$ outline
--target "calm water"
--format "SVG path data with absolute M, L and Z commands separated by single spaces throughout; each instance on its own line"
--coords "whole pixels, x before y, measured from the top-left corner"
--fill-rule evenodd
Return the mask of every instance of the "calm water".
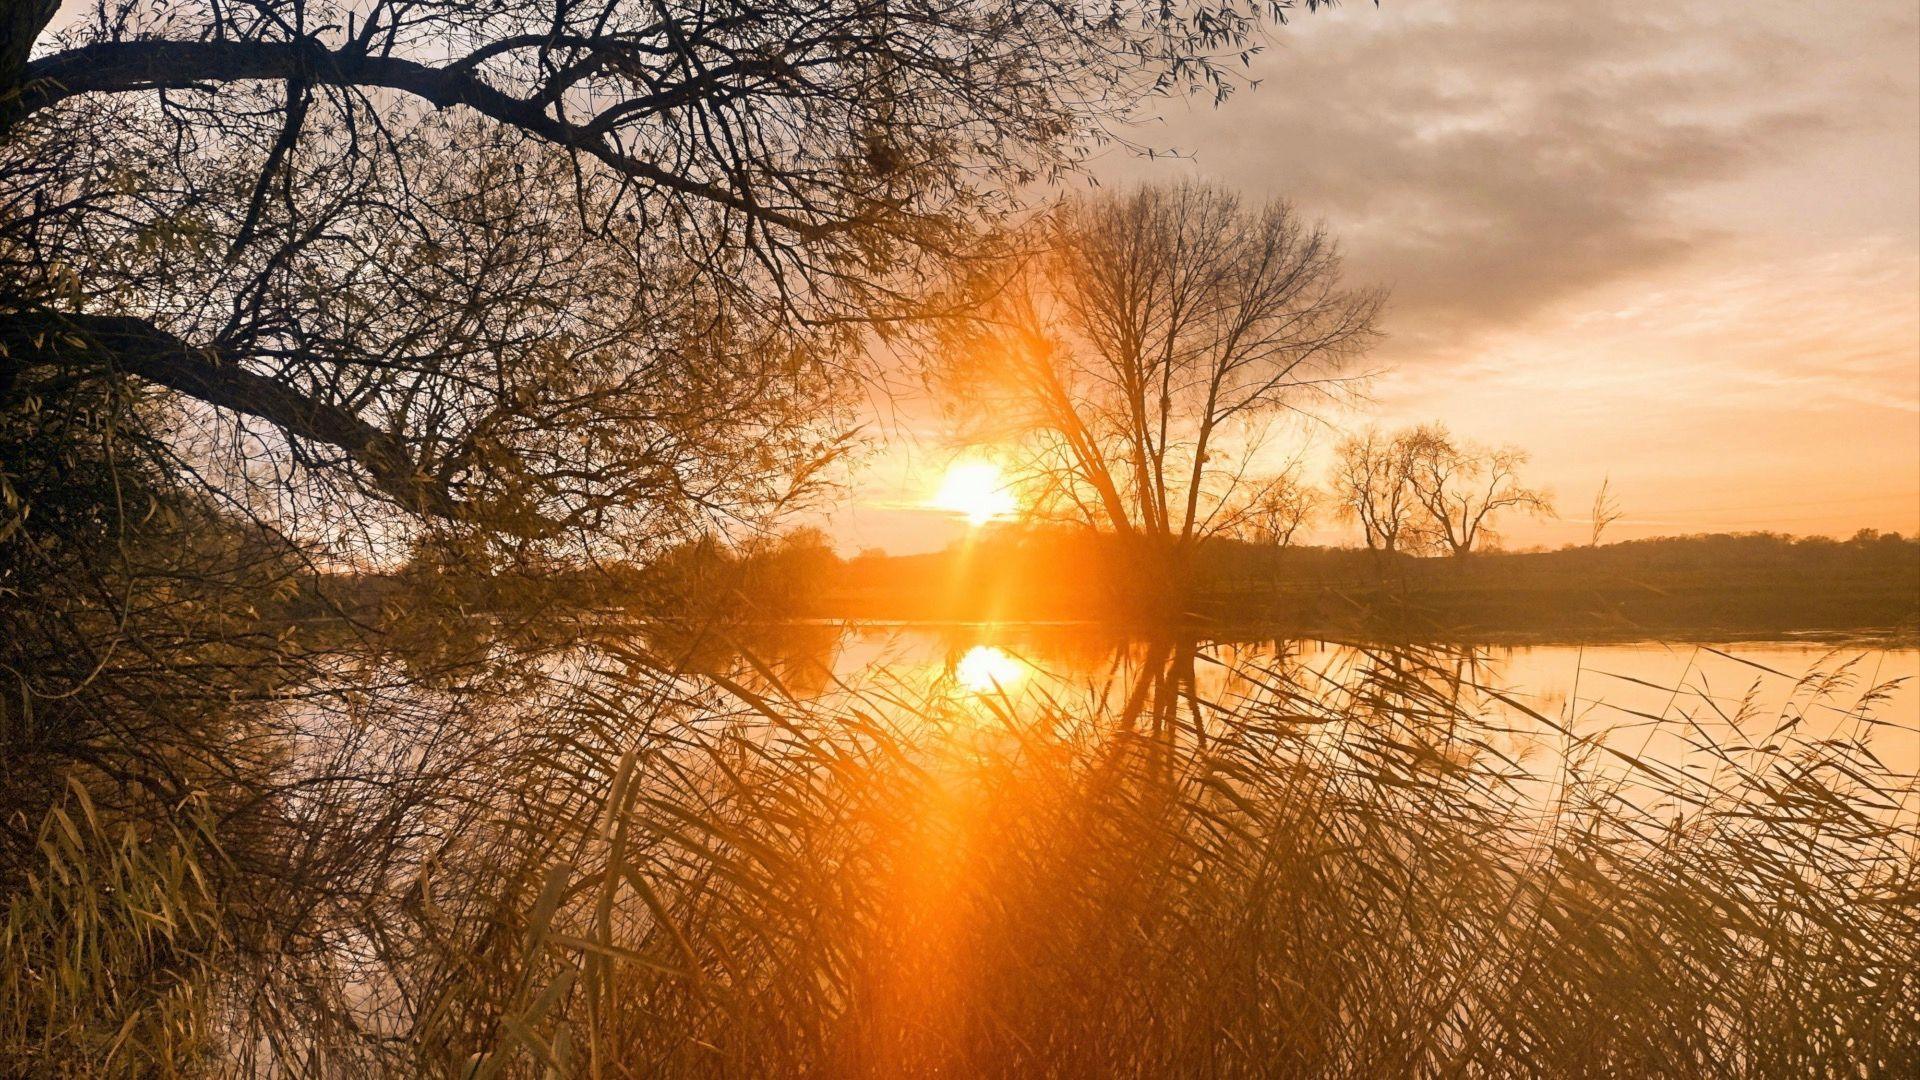
M 1717 643 L 1654 641 L 1630 643 L 1505 645 L 1449 648 L 1438 654 L 1438 666 L 1470 683 L 1501 692 L 1474 695 L 1474 709 L 1512 727 L 1517 752 L 1553 757 L 1548 730 L 1529 710 L 1582 736 L 1602 737 L 1613 748 L 1679 765 L 1695 733 L 1758 745 L 1787 717 L 1805 737 L 1848 736 L 1870 730 L 1875 753 L 1896 772 L 1920 773 L 1920 648 L 1796 641 Z M 1152 651 L 1149 643 L 1082 626 L 1014 624 L 929 627 L 896 625 L 796 627 L 759 655 L 769 657 L 788 691 L 807 698 L 831 695 L 843 685 L 986 699 L 1009 705 L 1122 694 Z M 1344 644 L 1307 639 L 1200 644 L 1195 684 L 1201 698 L 1228 706 L 1252 686 L 1234 673 L 1242 668 L 1284 670 L 1297 685 L 1334 687 L 1379 654 Z

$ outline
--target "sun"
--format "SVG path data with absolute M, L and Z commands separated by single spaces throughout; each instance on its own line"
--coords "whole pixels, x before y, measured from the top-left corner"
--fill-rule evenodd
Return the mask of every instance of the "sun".
M 979 526 L 997 518 L 1009 517 L 1016 509 L 1016 501 L 1004 483 L 998 466 L 984 461 L 957 462 L 949 468 L 931 504 L 936 508 L 964 515 L 971 525 Z

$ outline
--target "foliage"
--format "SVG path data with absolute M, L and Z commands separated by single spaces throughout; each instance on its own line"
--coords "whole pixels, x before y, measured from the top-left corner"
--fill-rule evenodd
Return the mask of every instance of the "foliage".
M 365 514 L 386 532 L 428 525 L 531 543 L 645 544 L 735 515 L 757 515 L 803 493 L 840 448 L 836 413 L 865 323 L 913 315 L 918 302 L 904 284 L 965 252 L 978 222 L 1012 210 L 1009 189 L 1074 166 L 1089 140 L 1148 96 L 1192 87 L 1231 88 L 1223 63 L 1291 5 L 1088 5 L 1062 0 L 987 5 L 830 3 L 656 5 L 635 2 L 438 4 L 257 0 L 238 4 L 104 3 L 57 34 L 46 32 L 55 5 L 13 5 L 0 29 L 0 341 L 7 364 L 129 374 L 195 402 L 212 440 L 191 453 L 198 474 L 318 533 L 367 542 Z
M 7 898 L 0 927 L 0 954 L 7 962 L 0 979 L 0 1067 L 10 1075 L 191 1076 L 217 1057 L 218 1000 L 229 958 L 223 939 L 226 913 L 215 893 L 210 865 L 220 857 L 204 807 L 196 807 L 144 837 L 133 822 L 105 820 L 77 779 L 66 801 L 49 809 L 36 837 L 43 860 Z
M 826 536 L 816 528 L 801 527 L 776 535 L 758 535 L 732 547 L 707 538 L 669 550 L 642 571 L 637 594 L 631 602 L 635 608 L 663 620 L 729 622 L 745 618 L 782 619 L 810 614 L 816 609 L 820 591 L 828 586 L 840 562 Z
M 848 449 L 843 404 L 868 330 L 920 312 L 912 282 L 966 255 L 976 225 L 1015 210 L 1009 190 L 1074 166 L 1090 140 L 1148 95 L 1233 85 L 1223 66 L 1288 5 L 868 4 L 415 3 L 410 0 L 102 3 L 50 32 L 59 4 L 31 0 L 0 16 L 0 836 L 0 902 L 9 914 L 6 1058 L 55 1075 L 193 1068 L 198 1045 L 236 1070 L 341 1071 L 392 1056 L 357 1010 L 386 1006 L 408 950 L 437 944 L 391 936 L 428 852 L 507 804 L 499 761 L 590 629 L 559 612 L 584 596 L 533 584 L 613 557 L 645 561 L 691 536 L 765 524 L 818 491 L 822 470 Z M 393 573 L 366 608 L 333 594 L 378 571 Z M 57 825 L 84 796 L 100 821 L 77 839 Z M 142 921 L 160 896 L 173 906 L 166 935 Z M 175 888 L 183 867 L 206 877 L 191 897 Z
M 1259 1074 L 1888 1071 L 1913 1057 L 1913 793 L 1857 737 L 1806 739 L 1788 716 L 1762 741 L 1707 746 L 1715 771 L 1607 773 L 1602 748 L 1573 739 L 1566 783 L 1541 805 L 1462 685 L 1419 657 L 1377 654 L 1342 687 L 1306 686 L 1288 669 L 1238 670 L 1232 699 L 1203 700 L 1192 647 L 1157 646 L 1122 693 L 1041 708 L 888 687 L 803 702 L 756 656 L 725 665 L 657 627 L 650 649 L 587 618 L 601 560 L 644 560 L 625 580 L 705 618 L 726 589 L 796 607 L 835 559 L 809 535 L 727 550 L 698 540 L 795 506 L 844 450 L 841 403 L 866 330 L 927 313 L 912 284 L 971 256 L 974 227 L 1015 209 L 1008 191 L 1063 170 L 1145 95 L 1233 85 L 1224 69 L 1287 4 L 688 4 L 271 0 L 106 3 L 50 38 L 56 3 L 27 0 L 0 17 L 0 824 L 0 1070 L 26 1075 Z M 1191 191 L 1083 208 L 1074 290 L 1143 289 L 1176 328 L 1120 366 L 1160 377 L 1154 420 L 1104 430 L 1073 482 L 1092 482 L 1114 437 L 1133 459 L 1118 517 L 1193 542 L 1244 511 L 1297 521 L 1288 491 L 1235 500 L 1255 436 L 1214 430 L 1282 409 L 1366 337 L 1373 298 L 1339 289 L 1332 247 L 1283 208 L 1247 216 L 1219 195 Z M 1135 279 L 1112 256 L 1169 250 L 1182 254 Z M 1082 342 L 1112 343 L 1106 323 L 1080 319 Z

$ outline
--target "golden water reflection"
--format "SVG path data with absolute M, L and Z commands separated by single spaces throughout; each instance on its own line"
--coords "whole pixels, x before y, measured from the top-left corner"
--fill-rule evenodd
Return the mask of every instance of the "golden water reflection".
M 1634 755 L 1652 753 L 1678 766 L 1701 731 L 1730 740 L 1764 735 L 1786 716 L 1804 737 L 1847 737 L 1871 728 L 1875 753 L 1897 772 L 1920 772 L 1920 649 L 1901 644 L 1784 641 L 1705 644 L 1665 641 L 1422 648 L 1417 663 L 1425 679 L 1453 682 L 1463 704 L 1505 729 L 1504 747 L 1541 772 L 1555 767 L 1568 731 Z M 945 626 L 810 626 L 789 635 L 768 659 L 782 673 L 786 691 L 809 697 L 830 696 L 844 688 L 888 687 L 910 702 L 927 695 L 1021 712 L 1066 704 L 1094 714 L 1098 701 L 1121 713 L 1132 698 L 1181 695 L 1222 711 L 1271 691 L 1275 677 L 1315 696 L 1357 684 L 1363 671 L 1397 663 L 1391 647 L 1300 639 L 1168 642 L 1072 625 L 993 624 Z M 1196 721 L 1207 710 L 1180 707 Z
M 953 666 L 953 677 L 960 687 L 970 692 L 978 694 L 997 692 L 1005 693 L 1015 688 L 1025 677 L 1028 668 L 1025 664 L 997 646 L 983 644 L 970 647 Z

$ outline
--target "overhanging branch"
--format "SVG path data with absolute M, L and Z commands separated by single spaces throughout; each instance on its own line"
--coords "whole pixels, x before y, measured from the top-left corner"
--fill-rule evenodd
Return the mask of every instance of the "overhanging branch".
M 481 79 L 468 68 L 430 66 L 409 59 L 327 48 L 315 39 L 273 42 L 220 40 L 202 41 L 141 40 L 100 42 L 50 55 L 27 65 L 17 101 L 7 112 L 11 122 L 79 95 L 177 89 L 248 80 L 302 80 L 313 85 L 392 90 L 408 94 L 444 110 L 460 105 L 555 145 L 589 155 L 620 174 L 730 208 L 802 238 L 814 238 L 833 231 L 833 227 L 759 205 L 751 193 L 694 180 L 624 152 L 600 130 L 568 122 L 545 111 L 541 103 L 509 95 Z
M 42 312 L 0 313 L 0 363 L 10 367 L 33 364 L 118 370 L 222 409 L 268 421 L 290 437 L 336 447 L 362 468 L 376 490 L 416 515 L 475 523 L 527 538 L 552 537 L 562 526 L 541 516 L 495 513 L 453 496 L 445 485 L 424 473 L 402 441 L 338 405 L 317 398 L 238 364 L 236 357 L 218 349 L 196 347 L 150 323 L 133 317 Z

